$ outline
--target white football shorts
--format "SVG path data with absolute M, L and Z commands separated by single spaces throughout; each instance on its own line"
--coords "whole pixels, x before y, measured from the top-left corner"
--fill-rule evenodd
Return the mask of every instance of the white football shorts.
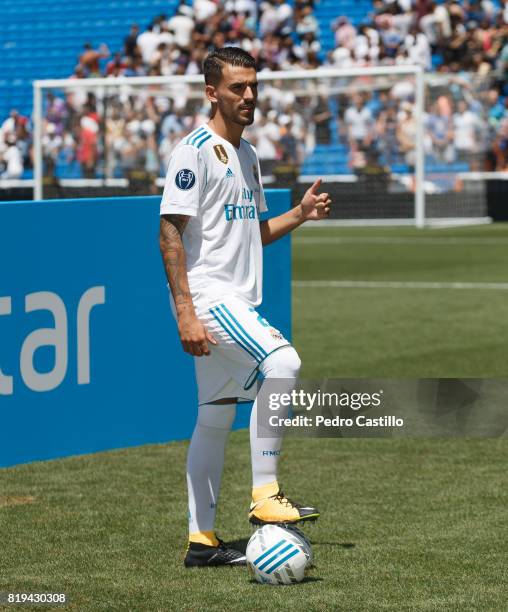
M 237 298 L 226 298 L 223 302 L 213 306 L 197 315 L 217 342 L 217 346 L 209 343 L 210 355 L 194 358 L 197 383 L 199 404 L 209 403 L 215 400 L 234 397 L 244 400 L 253 400 L 257 393 L 259 367 L 269 354 L 290 344 L 279 331 L 269 324 L 254 308 Z

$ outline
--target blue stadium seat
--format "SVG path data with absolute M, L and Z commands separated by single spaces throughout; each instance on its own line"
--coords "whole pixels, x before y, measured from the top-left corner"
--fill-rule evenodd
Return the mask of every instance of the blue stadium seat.
M 448 163 L 439 161 L 432 158 L 426 158 L 425 163 L 425 171 L 428 173 L 434 173 L 439 174 L 452 173 L 465 172 L 469 171 L 469 164 L 464 162 L 460 162 Z
M 392 172 L 398 174 L 406 174 L 410 172 L 411 172 L 410 168 L 407 164 L 401 163 L 395 163 L 390 166 L 391 173 Z
M 48 5 L 36 0 L 27 0 L 17 3 L 10 0 L 0 0 L 0 9 L 2 16 L 2 68 L 0 84 L 0 118 L 5 118 L 11 108 L 15 107 L 24 114 L 31 115 L 32 107 L 32 80 L 47 78 L 69 78 L 86 41 L 90 41 L 94 45 L 105 42 L 113 53 L 120 49 L 131 24 L 136 22 L 143 28 L 156 16 L 163 13 L 169 15 L 174 14 L 180 0 L 71 0 L 54 0 Z M 315 14 L 320 27 L 320 38 L 323 49 L 322 58 L 334 45 L 334 34 L 330 28 L 330 22 L 343 13 L 348 15 L 353 23 L 359 24 L 372 9 L 372 0 L 322 0 L 315 6 Z M 351 173 L 348 163 L 349 148 L 340 142 L 336 122 L 330 121 L 331 141 L 329 145 L 318 145 L 313 153 L 305 162 L 303 172 L 310 174 L 322 174 Z M 81 167 L 76 163 L 69 165 L 62 162 L 57 165 L 57 177 L 70 178 L 81 177 Z M 332 99 L 329 105 L 333 115 L 337 116 L 337 102 Z M 192 0 L 187 0 L 187 4 L 192 4 Z
M 18 3 L 5 0 L 0 0 L 0 12 L 2 16 L 2 40 L 0 46 L 2 53 L 2 70 L 0 86 L 4 94 L 0 98 L 0 118 L 5 118 L 13 104 L 14 99 L 23 101 L 23 105 L 16 104 L 20 111 L 27 114 L 31 114 L 32 87 L 31 80 L 42 78 L 67 78 L 71 73 L 85 42 L 90 41 L 94 44 L 105 42 L 113 52 L 120 50 L 131 23 L 137 22 L 143 27 L 159 14 L 173 14 L 179 0 L 72 0 L 72 10 L 68 0 L 53 0 L 49 6 L 37 0 L 26 0 Z
M 315 5 L 315 15 L 318 21 L 320 29 L 320 40 L 325 53 L 334 48 L 334 35 L 330 28 L 330 24 L 338 17 L 342 15 L 347 15 L 351 22 L 358 26 L 372 10 L 373 4 L 372 0 L 342 0 L 338 3 L 337 0 L 322 0 Z

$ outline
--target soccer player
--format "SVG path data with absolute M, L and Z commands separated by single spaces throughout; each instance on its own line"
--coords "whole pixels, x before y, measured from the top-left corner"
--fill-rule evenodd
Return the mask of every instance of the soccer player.
M 306 221 L 327 218 L 331 202 L 327 193 L 318 194 L 320 179 L 306 192 L 300 204 L 284 214 L 266 221 L 259 221 L 259 214 L 267 210 L 256 151 L 242 136 L 245 126 L 253 124 L 258 88 L 254 58 L 240 48 L 228 47 L 211 52 L 204 61 L 205 91 L 211 106 L 211 119 L 193 131 L 176 146 L 170 158 L 160 211 L 160 248 L 171 293 L 171 308 L 176 319 L 183 350 L 194 356 L 199 400 L 198 417 L 189 448 L 187 462 L 187 476 L 189 507 L 189 542 L 184 566 L 245 565 L 245 556 L 218 539 L 214 530 L 215 516 L 223 465 L 226 440 L 234 419 L 237 402 L 255 399 L 257 377 L 284 379 L 290 392 L 293 388 L 301 363 L 296 351 L 284 337 L 255 311 L 262 298 L 262 246 L 277 240 Z M 277 465 L 281 444 L 281 437 L 262 437 L 257 421 L 257 404 L 255 400 L 251 414 L 250 433 L 253 488 L 249 519 L 252 524 L 291 523 L 318 519 L 317 508 L 298 504 L 285 497 L 277 483 Z

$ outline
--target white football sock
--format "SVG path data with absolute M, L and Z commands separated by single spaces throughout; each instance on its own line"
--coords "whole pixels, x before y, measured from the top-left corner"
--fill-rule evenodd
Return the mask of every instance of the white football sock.
M 216 510 L 224 461 L 224 451 L 228 435 L 234 420 L 236 409 L 236 404 L 206 404 L 199 406 L 197 422 L 191 440 L 187 457 L 187 476 L 189 511 L 189 533 L 208 532 L 214 530 Z
M 266 427 L 258 426 L 258 406 L 256 397 L 252 410 L 250 421 L 250 439 L 253 488 L 261 487 L 277 481 L 277 468 L 283 436 L 273 437 L 273 431 Z M 261 365 L 259 370 L 265 379 L 273 378 L 284 379 L 277 386 L 277 390 L 288 394 L 294 389 L 301 364 L 300 358 L 293 347 L 284 347 L 269 355 Z M 277 416 L 284 417 L 283 408 L 277 412 Z M 262 438 L 269 433 L 270 437 Z M 286 414 L 290 409 L 286 408 Z

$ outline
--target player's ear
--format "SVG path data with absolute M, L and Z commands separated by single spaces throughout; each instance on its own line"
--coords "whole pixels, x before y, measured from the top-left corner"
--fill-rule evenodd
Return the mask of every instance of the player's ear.
M 205 89 L 205 93 L 207 97 L 208 100 L 213 103 L 216 103 L 217 101 L 216 93 L 215 88 L 213 85 L 206 85 Z

